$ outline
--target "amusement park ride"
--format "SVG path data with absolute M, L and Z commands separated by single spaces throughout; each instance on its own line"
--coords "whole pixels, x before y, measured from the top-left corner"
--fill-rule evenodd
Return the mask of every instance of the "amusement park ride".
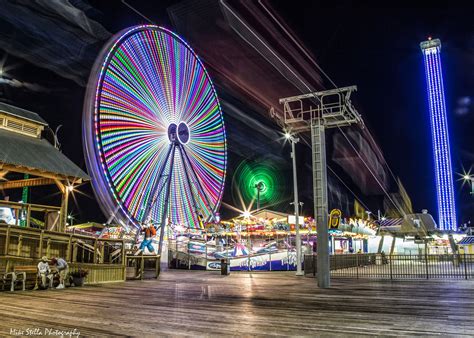
M 104 212 L 124 227 L 131 225 L 138 229 L 145 223 L 151 223 L 160 229 L 159 254 L 162 249 L 165 225 L 170 224 L 182 224 L 190 228 L 199 228 L 202 224 L 201 219 L 214 220 L 222 197 L 227 163 L 226 137 L 222 113 L 214 87 L 202 63 L 190 47 L 179 37 L 167 29 L 151 25 L 143 25 L 121 31 L 105 46 L 91 74 L 84 110 L 83 135 L 88 169 L 92 178 L 94 191 Z

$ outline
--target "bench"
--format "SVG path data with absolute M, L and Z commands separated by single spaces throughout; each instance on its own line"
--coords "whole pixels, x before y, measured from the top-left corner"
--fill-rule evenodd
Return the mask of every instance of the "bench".
M 0 277 L 0 282 L 2 282 L 2 290 L 5 290 L 5 286 L 8 284 L 10 284 L 10 291 L 14 291 L 14 287 L 16 279 L 16 276 L 14 272 L 8 272 L 4 269 L 6 268 L 4 266 L 3 269 L 0 269 L 0 273 L 1 279 Z
M 16 276 L 15 284 L 19 282 L 22 282 L 22 291 L 26 290 L 26 284 L 28 281 L 32 281 L 31 285 L 34 285 L 34 289 L 38 288 L 39 279 L 37 266 L 35 265 L 27 265 L 23 266 L 15 266 L 14 270 L 15 278 Z M 50 278 L 49 281 L 49 287 L 52 288 L 53 284 L 53 279 L 55 278 Z
M 26 283 L 28 279 L 27 278 L 34 276 L 34 280 L 35 286 L 36 289 L 37 281 L 37 266 L 35 265 L 30 265 L 26 266 L 15 266 L 14 268 L 14 272 L 16 277 L 15 284 L 21 282 L 22 284 L 22 291 L 26 290 Z

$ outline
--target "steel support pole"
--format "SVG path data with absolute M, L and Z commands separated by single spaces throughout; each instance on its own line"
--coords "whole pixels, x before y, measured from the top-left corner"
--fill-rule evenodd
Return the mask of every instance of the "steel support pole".
M 257 188 L 257 212 L 260 208 L 260 190 L 257 186 L 256 190 Z
M 160 238 L 159 245 L 158 254 L 161 255 L 162 251 L 164 232 L 165 225 L 168 211 L 169 198 L 170 194 L 172 175 L 174 163 L 175 151 L 175 147 L 173 144 L 171 155 L 170 167 L 168 177 L 167 187 L 166 191 L 165 198 L 164 208 L 162 216 L 160 234 Z
M 299 208 L 298 195 L 297 176 L 296 157 L 295 148 L 295 144 L 299 140 L 292 137 L 290 138 L 292 149 L 291 158 L 292 156 L 293 170 L 293 175 L 294 197 L 294 204 L 295 220 L 296 242 L 296 266 L 297 270 L 296 275 L 301 277 L 303 274 L 301 264 L 301 240 L 299 228 Z
M 311 125 L 312 150 L 313 172 L 314 206 L 317 230 L 317 279 L 319 288 L 326 288 L 330 287 L 330 273 L 329 250 L 328 219 L 327 177 L 326 160 L 325 135 L 325 129 L 323 119 L 317 118 L 312 120 Z
M 153 184 L 152 189 L 153 189 L 150 195 L 151 196 L 151 200 L 148 204 L 147 202 L 146 208 L 143 214 L 142 221 L 143 222 L 147 222 L 151 211 L 158 197 L 161 192 L 161 188 L 157 195 L 157 190 L 159 186 L 160 181 L 163 176 L 164 171 L 169 160 L 170 155 L 172 152 L 174 157 L 174 151 L 175 153 L 174 147 L 177 146 L 173 143 L 171 143 L 168 149 L 165 160 L 163 161 L 163 165 L 160 169 L 159 175 L 156 178 Z

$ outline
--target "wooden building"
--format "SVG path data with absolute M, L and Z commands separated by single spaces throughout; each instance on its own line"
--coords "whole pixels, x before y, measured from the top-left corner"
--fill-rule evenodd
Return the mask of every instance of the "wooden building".
M 159 257 L 127 256 L 123 239 L 102 239 L 92 235 L 65 232 L 69 194 L 74 191 L 74 187 L 90 180 L 89 176 L 69 159 L 56 147 L 44 138 L 43 134 L 48 125 L 38 114 L 0 102 L 0 193 L 7 195 L 9 190 L 52 185 L 57 186 L 62 196 L 60 206 L 50 206 L 10 201 L 0 199 L 0 209 L 13 215 L 8 219 L 0 213 L 0 282 L 5 281 L 4 276 L 27 271 L 34 279 L 36 275 L 36 266 L 42 256 L 66 258 L 71 270 L 86 269 L 90 272 L 85 283 L 97 283 L 125 281 L 129 266 L 132 270 L 131 276 L 136 276 L 136 271 L 144 271 L 145 260 L 152 260 L 155 265 L 155 277 L 159 271 Z M 142 279 L 145 273 L 140 273 Z
M 5 194 L 7 190 L 49 185 L 56 185 L 63 196 L 60 209 L 41 206 L 31 206 L 26 209 L 26 224 L 30 225 L 30 217 L 31 211 L 44 210 L 44 228 L 53 231 L 64 231 L 67 219 L 67 208 L 69 195 L 77 185 L 90 180 L 89 176 L 54 146 L 45 139 L 42 134 L 48 124 L 36 113 L 0 102 L 0 189 Z M 0 207 L 7 207 L 15 210 L 15 220 L 18 225 L 19 214 L 24 206 L 13 202 L 0 200 Z M 16 174 L 23 174 L 19 180 Z

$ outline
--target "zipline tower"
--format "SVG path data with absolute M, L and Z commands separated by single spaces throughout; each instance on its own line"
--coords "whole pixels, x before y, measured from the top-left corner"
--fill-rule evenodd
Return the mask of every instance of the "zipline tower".
M 330 286 L 329 254 L 328 221 L 327 171 L 326 161 L 325 128 L 338 128 L 355 124 L 363 124 L 361 116 L 355 109 L 350 100 L 351 93 L 357 90 L 357 86 L 351 86 L 279 99 L 279 103 L 283 104 L 284 112 L 283 118 L 278 118 L 290 133 L 300 133 L 310 131 L 311 135 L 313 178 L 314 211 L 316 220 L 317 232 L 317 278 L 319 287 L 326 288 Z

